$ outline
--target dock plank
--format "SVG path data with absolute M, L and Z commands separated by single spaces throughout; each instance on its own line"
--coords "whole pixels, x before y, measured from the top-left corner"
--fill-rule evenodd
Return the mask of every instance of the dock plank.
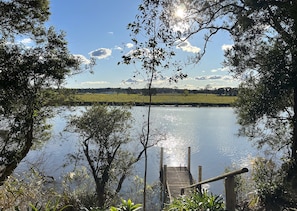
M 167 167 L 166 172 L 167 189 L 170 194 L 170 201 L 172 201 L 172 199 L 177 197 L 180 196 L 181 192 L 181 188 L 187 186 L 191 185 L 192 179 L 192 178 L 191 174 L 187 168 L 188 167 Z

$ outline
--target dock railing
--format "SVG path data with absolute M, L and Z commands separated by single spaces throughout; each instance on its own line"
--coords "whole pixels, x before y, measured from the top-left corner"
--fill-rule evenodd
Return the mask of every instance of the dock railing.
M 205 180 L 189 186 L 181 188 L 181 195 L 183 195 L 185 191 L 185 189 L 191 188 L 195 188 L 199 190 L 201 193 L 201 186 L 204 184 L 214 182 L 220 180 L 225 179 L 225 191 L 226 203 L 225 201 L 226 206 L 226 210 L 231 211 L 235 211 L 236 200 L 236 196 L 234 188 L 235 188 L 234 176 L 244 173 L 248 172 L 248 169 L 246 168 L 242 168 L 242 169 L 226 173 L 223 174 L 219 176 Z

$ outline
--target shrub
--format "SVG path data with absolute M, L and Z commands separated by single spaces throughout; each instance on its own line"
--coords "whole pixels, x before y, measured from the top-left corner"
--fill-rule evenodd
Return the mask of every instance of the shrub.
M 26 210 L 30 203 L 36 205 L 34 206 L 45 204 L 57 199 L 59 196 L 57 192 L 53 189 L 44 176 L 43 177 L 40 173 L 33 169 L 30 170 L 30 171 L 23 174 L 22 177 L 16 175 L 14 176 L 10 176 L 4 183 L 0 188 L 0 210 L 14 210 L 15 206 L 20 210 Z
M 111 206 L 110 211 L 136 211 L 140 209 L 141 209 L 142 205 L 140 204 L 135 204 L 130 200 L 132 199 L 128 199 L 127 201 L 122 199 L 122 203 L 118 208 L 114 207 L 112 207 Z
M 174 200 L 171 204 L 167 205 L 164 209 L 166 211 L 177 211 L 181 210 L 186 211 L 195 210 L 200 211 L 204 211 L 208 210 L 213 211 L 223 211 L 224 207 L 223 198 L 220 196 L 213 195 L 213 194 L 208 192 L 207 190 L 203 190 L 202 193 L 198 192 L 193 192 L 188 195 L 184 195 Z

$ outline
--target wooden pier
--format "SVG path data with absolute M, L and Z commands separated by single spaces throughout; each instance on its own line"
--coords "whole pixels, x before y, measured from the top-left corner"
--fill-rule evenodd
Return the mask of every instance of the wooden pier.
M 161 153 L 160 172 L 160 178 L 162 185 L 162 195 L 161 197 L 163 202 L 172 202 L 173 199 L 176 198 L 181 195 L 181 192 L 183 188 L 189 186 L 193 184 L 193 178 L 190 171 L 190 148 L 188 148 L 188 166 L 171 166 L 163 165 L 163 149 L 161 149 Z M 185 193 L 190 192 L 188 188 Z
M 176 198 L 181 195 L 181 191 L 183 187 L 185 187 L 189 186 L 193 184 L 193 181 L 192 176 L 187 167 L 167 167 L 165 164 L 164 168 L 164 172 L 166 176 L 165 178 L 164 178 L 166 182 L 166 187 L 167 191 L 170 202 L 175 198 Z
M 198 182 L 194 184 L 194 181 L 190 171 L 191 154 L 191 150 L 189 146 L 188 151 L 188 167 L 180 166 L 168 167 L 167 165 L 163 165 L 163 148 L 161 148 L 160 173 L 160 178 L 162 185 L 161 187 L 162 189 L 160 197 L 163 205 L 167 203 L 172 203 L 173 199 L 178 197 L 182 195 L 186 195 L 193 189 L 197 190 L 201 192 L 201 185 L 209 183 L 220 180 L 225 180 L 225 202 L 226 210 L 231 211 L 235 211 L 236 201 L 235 186 L 235 182 L 234 177 L 237 175 L 248 172 L 248 169 L 246 168 L 222 174 L 222 175 L 202 181 L 202 168 L 200 165 L 198 168 Z

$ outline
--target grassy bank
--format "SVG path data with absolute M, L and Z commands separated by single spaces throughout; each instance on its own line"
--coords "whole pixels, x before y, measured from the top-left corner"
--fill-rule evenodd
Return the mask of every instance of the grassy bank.
M 182 94 L 157 94 L 152 97 L 152 103 L 155 105 L 186 105 L 209 106 L 230 106 L 235 101 L 236 97 L 232 96 L 221 96 L 213 94 L 190 94 L 186 95 Z M 75 97 L 74 103 L 80 104 L 104 103 L 109 104 L 127 104 L 146 105 L 149 101 L 149 97 L 144 95 L 136 94 L 125 94 L 119 93 L 121 94 L 76 94 Z

